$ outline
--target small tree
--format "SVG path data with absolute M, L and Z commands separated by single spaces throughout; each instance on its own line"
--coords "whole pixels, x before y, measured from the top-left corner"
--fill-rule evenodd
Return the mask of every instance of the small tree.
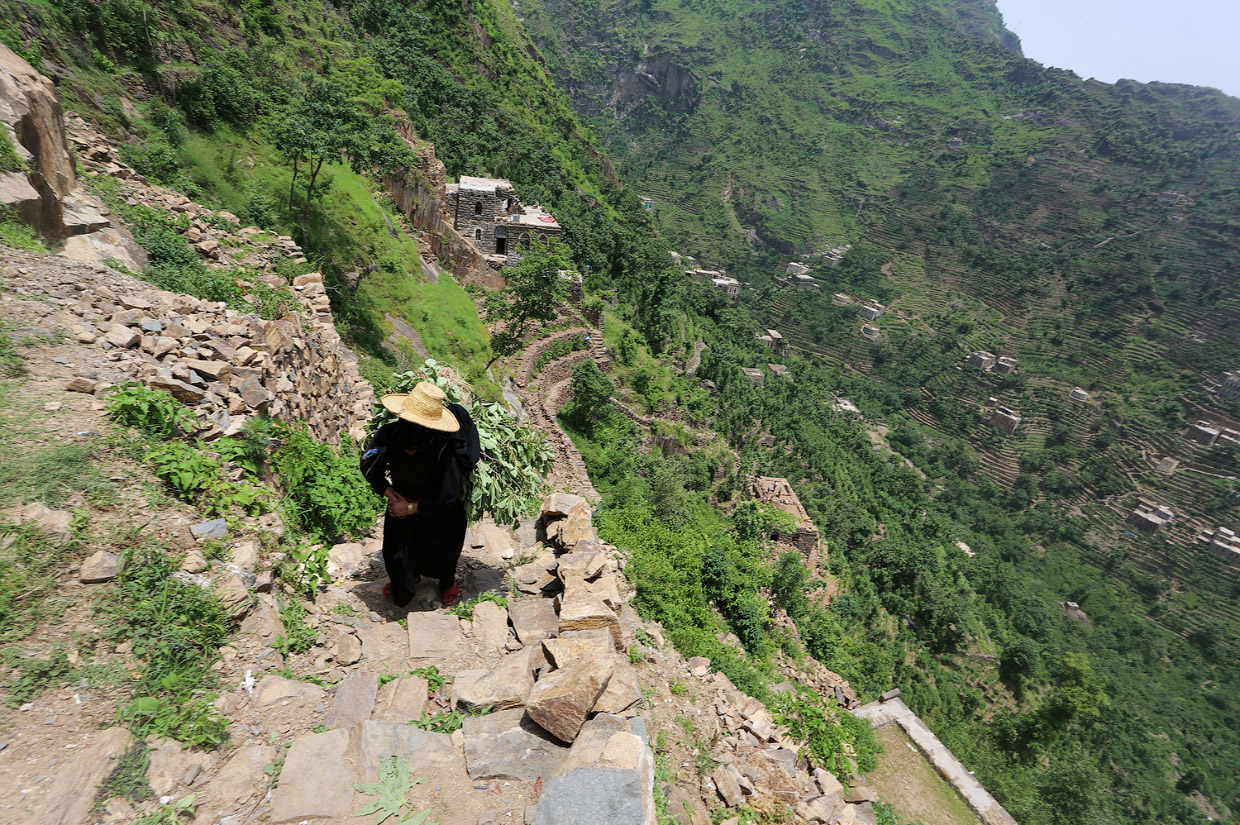
M 616 386 L 600 369 L 592 358 L 578 364 L 573 368 L 570 389 L 572 399 L 569 406 L 565 411 L 566 416 L 593 435 L 598 425 L 609 418 L 612 410 L 611 401 Z
M 508 285 L 501 290 L 488 295 L 484 307 L 486 321 L 492 328 L 490 339 L 492 358 L 486 365 L 487 369 L 498 359 L 514 354 L 523 348 L 526 338 L 536 323 L 553 320 L 557 314 L 557 306 L 567 298 L 567 285 L 559 276 L 559 272 L 570 268 L 570 251 L 562 242 L 552 239 L 545 240 L 535 234 L 525 256 L 514 265 L 505 267 L 502 272 Z
M 269 131 L 277 148 L 292 163 L 293 175 L 290 185 L 288 209 L 292 212 L 296 182 L 303 171 L 307 173 L 306 195 L 300 218 L 302 241 L 307 237 L 306 226 L 309 209 L 315 194 L 315 184 L 324 162 L 345 160 L 357 173 L 377 167 L 385 171 L 411 161 L 411 153 L 397 135 L 390 117 L 372 111 L 360 101 L 348 97 L 343 85 L 334 78 L 305 73 L 300 77 L 305 92 L 291 103 L 275 112 L 269 123 Z

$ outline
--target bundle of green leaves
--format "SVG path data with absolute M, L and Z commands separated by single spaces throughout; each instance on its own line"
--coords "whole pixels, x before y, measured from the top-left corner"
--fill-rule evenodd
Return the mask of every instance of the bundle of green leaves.
M 428 358 L 420 370 L 408 371 L 394 376 L 390 392 L 397 394 L 409 392 L 420 381 L 430 381 L 443 389 L 449 403 L 459 403 L 466 408 L 478 429 L 482 457 L 466 485 L 466 507 L 469 521 L 477 521 L 488 513 L 499 524 L 513 523 L 534 509 L 545 491 L 545 476 L 551 469 L 553 457 L 540 431 L 508 414 L 500 404 L 477 401 L 470 403 L 471 391 L 457 371 Z M 376 429 L 396 418 L 381 405 L 377 403 L 371 426 Z

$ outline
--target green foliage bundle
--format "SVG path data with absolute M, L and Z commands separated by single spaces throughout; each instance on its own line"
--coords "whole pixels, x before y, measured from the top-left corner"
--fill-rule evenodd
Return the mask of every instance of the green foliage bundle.
M 448 403 L 461 403 L 471 415 L 479 434 L 481 458 L 466 486 L 466 511 L 470 521 L 480 520 L 487 512 L 498 524 L 513 523 L 529 513 L 541 499 L 545 486 L 545 476 L 550 471 L 553 457 L 541 433 L 532 426 L 522 424 L 506 413 L 500 404 L 477 401 L 469 403 L 469 388 L 455 370 L 428 359 L 420 370 L 393 375 L 389 393 L 408 393 L 418 382 L 429 380 L 444 390 Z M 380 404 L 376 404 L 371 426 L 376 428 L 396 418 Z

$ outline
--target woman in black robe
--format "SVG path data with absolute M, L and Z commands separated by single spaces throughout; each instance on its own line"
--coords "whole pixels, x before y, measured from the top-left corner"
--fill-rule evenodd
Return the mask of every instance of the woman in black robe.
M 400 607 L 411 602 L 417 582 L 424 575 L 438 580 L 442 604 L 449 606 L 460 598 L 455 575 L 468 524 L 462 492 L 464 479 L 456 455 L 455 433 L 461 430 L 460 416 L 469 416 L 458 404 L 445 409 L 443 391 L 428 382 L 419 383 L 409 395 L 384 396 L 382 403 L 401 418 L 378 429 L 362 458 L 363 473 L 377 494 L 387 497 L 382 554 L 391 583 L 383 591 Z

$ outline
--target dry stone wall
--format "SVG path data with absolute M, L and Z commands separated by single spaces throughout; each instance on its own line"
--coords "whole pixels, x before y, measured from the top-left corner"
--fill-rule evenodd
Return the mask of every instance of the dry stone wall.
M 302 276 L 303 314 L 272 322 L 189 296 L 163 292 L 143 281 L 94 262 L 71 262 L 59 256 L 0 251 L 0 270 L 6 283 L 5 303 L 20 301 L 40 320 L 18 331 L 26 334 L 65 335 L 90 346 L 89 356 L 76 363 L 71 389 L 94 394 L 131 378 L 167 391 L 196 410 L 206 437 L 235 433 L 248 417 L 265 416 L 306 424 L 316 437 L 337 444 L 344 434 L 360 440 L 371 410 L 373 391 L 357 371 L 355 358 L 336 334 L 330 314 L 312 309 L 323 289 L 317 275 Z

